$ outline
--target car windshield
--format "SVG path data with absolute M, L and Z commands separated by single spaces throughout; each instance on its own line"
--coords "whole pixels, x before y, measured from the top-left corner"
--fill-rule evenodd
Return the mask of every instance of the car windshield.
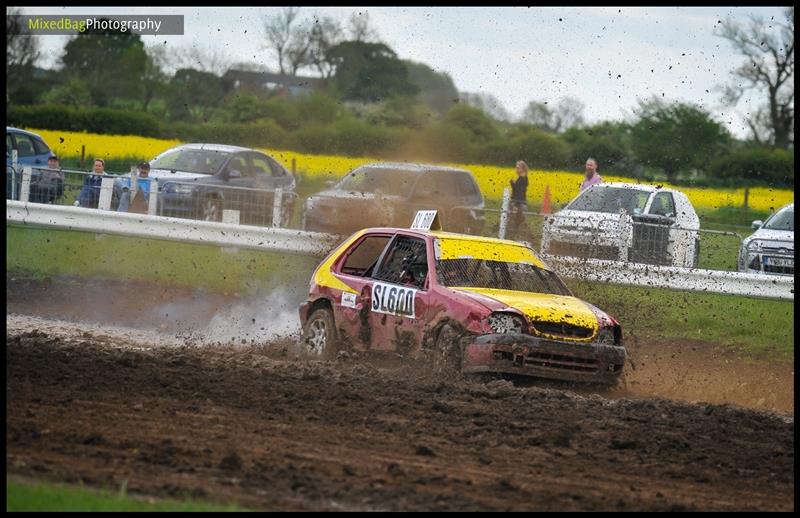
M 595 187 L 587 190 L 582 193 L 566 207 L 570 210 L 599 212 L 608 213 L 618 213 L 622 208 L 628 215 L 641 214 L 645 207 L 651 192 L 636 189 L 609 187 Z
M 560 295 L 571 295 L 568 289 L 558 277 L 552 272 L 527 263 L 515 263 L 482 259 L 459 258 L 459 259 L 437 260 L 437 268 L 439 283 L 449 287 L 465 287 L 499 289 Z
M 383 169 L 360 168 L 352 172 L 342 179 L 336 187 L 338 189 L 351 192 L 374 193 L 377 189 L 384 194 L 393 195 L 406 195 L 411 189 L 418 174 L 411 171 Z
M 220 151 L 189 148 L 183 148 L 169 151 L 156 158 L 151 164 L 152 169 L 158 169 L 173 170 L 201 174 L 212 174 L 216 173 L 222 163 L 226 160 L 230 153 Z
M 766 222 L 762 228 L 766 229 L 775 230 L 794 231 L 793 208 L 779 211 L 766 221 Z

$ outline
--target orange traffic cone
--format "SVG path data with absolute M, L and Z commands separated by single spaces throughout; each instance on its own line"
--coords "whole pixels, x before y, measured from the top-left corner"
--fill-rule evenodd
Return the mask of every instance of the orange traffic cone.
M 549 185 L 546 185 L 543 197 L 543 200 L 541 210 L 541 214 L 551 214 L 550 197 L 551 197 L 549 187 Z

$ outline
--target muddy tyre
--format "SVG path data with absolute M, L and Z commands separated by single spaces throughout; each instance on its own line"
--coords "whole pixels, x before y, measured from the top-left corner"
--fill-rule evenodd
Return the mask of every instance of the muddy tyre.
M 461 373 L 462 358 L 461 341 L 461 334 L 452 326 L 448 324 L 444 324 L 439 330 L 432 353 L 432 369 L 434 373 L 447 376 L 455 376 Z
M 334 358 L 338 349 L 338 340 L 333 313 L 329 308 L 322 308 L 314 311 L 310 316 L 307 321 L 303 331 L 304 342 L 308 355 L 313 358 L 326 359 L 330 359 Z

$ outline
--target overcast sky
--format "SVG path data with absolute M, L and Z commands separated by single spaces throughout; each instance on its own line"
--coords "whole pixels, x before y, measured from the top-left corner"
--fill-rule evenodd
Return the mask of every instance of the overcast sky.
M 372 26 L 400 58 L 421 62 L 450 75 L 459 91 L 488 93 L 496 96 L 511 115 L 517 118 L 531 100 L 555 103 L 567 95 L 586 103 L 585 118 L 590 122 L 628 118 L 637 101 L 652 96 L 695 103 L 709 110 L 738 137 L 747 135 L 743 119 L 750 105 L 762 104 L 762 97 L 744 98 L 734 110 L 721 104 L 717 87 L 728 80 L 731 72 L 744 61 L 725 39 L 713 35 L 721 20 L 747 21 L 750 15 L 783 20 L 783 7 L 635 8 L 473 7 L 457 8 L 391 7 L 367 8 L 302 7 L 301 18 L 316 13 L 345 21 L 354 12 L 367 12 Z M 142 36 L 147 45 L 166 42 L 168 48 L 195 46 L 223 53 L 233 62 L 251 61 L 277 71 L 276 59 L 264 47 L 263 17 L 276 15 L 280 8 L 143 8 L 118 8 L 24 7 L 24 14 L 183 14 L 186 19 L 184 36 Z M 61 55 L 68 36 L 41 36 L 43 56 L 40 66 L 53 67 Z

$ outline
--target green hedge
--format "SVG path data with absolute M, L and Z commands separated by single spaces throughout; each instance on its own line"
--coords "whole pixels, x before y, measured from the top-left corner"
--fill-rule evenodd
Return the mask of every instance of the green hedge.
M 794 152 L 785 150 L 754 147 L 734 151 L 713 161 L 709 167 L 709 179 L 724 184 L 741 185 L 743 179 L 748 183 L 754 185 L 785 186 L 794 187 Z
M 107 108 L 74 108 L 62 105 L 44 104 L 40 105 L 7 106 L 7 124 L 13 126 L 31 127 L 43 129 L 71 131 L 85 131 L 93 133 L 106 134 L 135 135 L 154 137 L 161 137 L 161 126 L 158 119 L 149 114 L 145 113 Z

